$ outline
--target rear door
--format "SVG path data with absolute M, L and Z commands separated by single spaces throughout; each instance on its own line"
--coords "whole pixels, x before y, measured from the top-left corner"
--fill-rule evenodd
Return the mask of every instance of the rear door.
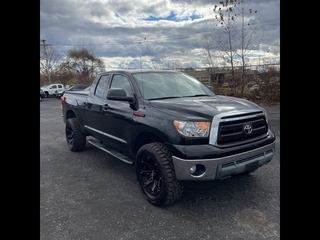
M 49 95 L 52 95 L 56 93 L 57 89 L 57 85 L 55 84 L 51 85 L 48 89 Z
M 57 88 L 55 92 L 53 93 L 57 95 L 58 95 L 63 91 L 64 91 L 65 88 L 64 87 L 62 84 L 57 84 Z
M 89 92 L 85 109 L 86 109 L 85 112 L 87 124 L 85 127 L 92 135 L 100 139 L 105 140 L 106 138 L 103 132 L 102 117 L 101 118 L 102 109 L 102 105 L 103 105 L 106 98 L 106 91 L 109 84 L 109 74 L 105 74 L 100 76 L 95 79 Z

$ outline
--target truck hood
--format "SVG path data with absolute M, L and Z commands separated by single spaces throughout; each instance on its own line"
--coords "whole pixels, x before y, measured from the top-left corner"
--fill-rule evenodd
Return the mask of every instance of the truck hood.
M 215 115 L 227 112 L 243 110 L 247 109 L 260 111 L 264 110 L 256 104 L 247 100 L 228 96 L 215 95 L 217 96 L 203 97 L 198 97 L 178 98 L 168 99 L 154 100 L 150 101 L 150 105 L 158 111 L 164 112 L 171 115 L 176 115 L 179 119 L 183 120 L 184 117 L 187 120 L 203 118 L 206 119 L 211 120 Z

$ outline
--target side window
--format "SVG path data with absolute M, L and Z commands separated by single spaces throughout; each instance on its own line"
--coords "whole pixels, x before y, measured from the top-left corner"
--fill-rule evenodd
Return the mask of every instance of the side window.
M 110 88 L 121 88 L 125 90 L 127 95 L 129 95 L 133 93 L 130 83 L 127 77 L 126 77 L 122 75 L 114 75 L 112 81 Z
M 58 88 L 62 88 L 62 85 L 58 85 Z
M 57 87 L 58 86 L 55 85 L 51 86 L 51 89 L 56 89 Z
M 97 84 L 96 91 L 95 89 L 95 94 L 97 97 L 104 98 L 104 95 L 106 91 L 108 85 L 109 75 L 102 75 Z

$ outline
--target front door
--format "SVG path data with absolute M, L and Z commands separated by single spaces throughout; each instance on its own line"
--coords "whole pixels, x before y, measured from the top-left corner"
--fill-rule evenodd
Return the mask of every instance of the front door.
M 108 144 L 117 149 L 118 151 L 128 153 L 130 154 L 131 129 L 133 114 L 133 110 L 130 106 L 129 102 L 125 101 L 120 101 L 104 99 L 106 100 L 102 109 L 103 130 L 108 136 Z M 121 88 L 125 90 L 128 96 L 133 94 L 133 89 L 131 83 L 129 79 L 126 75 L 118 74 L 114 74 L 111 80 L 110 88 Z

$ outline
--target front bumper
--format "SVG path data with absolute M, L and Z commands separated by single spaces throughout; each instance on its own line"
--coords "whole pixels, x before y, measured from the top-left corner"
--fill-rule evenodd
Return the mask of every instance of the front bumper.
M 222 179 L 243 173 L 253 171 L 258 168 L 270 162 L 273 158 L 275 151 L 275 141 L 264 146 L 253 149 L 240 153 L 234 154 L 227 156 L 213 158 L 193 159 L 183 159 L 173 155 L 172 157 L 176 175 L 177 180 L 213 180 Z M 192 166 L 196 166 L 196 172 L 192 174 L 190 170 Z

